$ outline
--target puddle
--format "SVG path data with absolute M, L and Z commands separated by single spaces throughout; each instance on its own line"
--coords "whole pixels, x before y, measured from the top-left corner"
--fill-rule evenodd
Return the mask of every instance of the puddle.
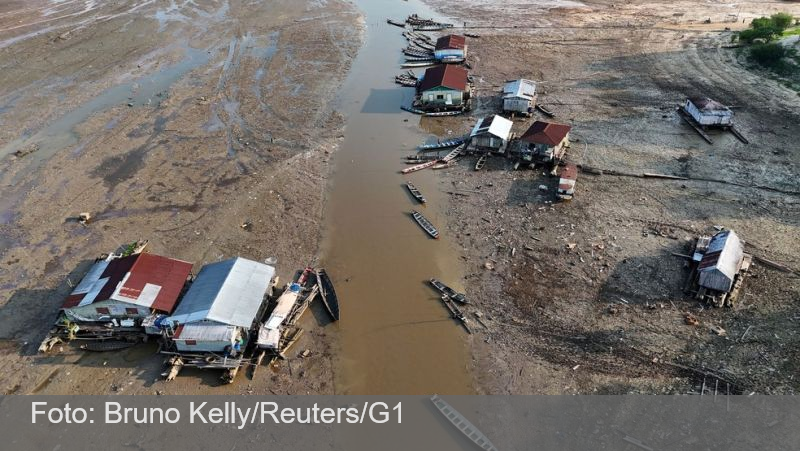
M 74 128 L 93 115 L 113 107 L 130 104 L 134 107 L 153 105 L 166 95 L 172 84 L 194 69 L 208 63 L 210 56 L 206 50 L 184 46 L 185 56 L 181 61 L 156 72 L 110 88 L 51 123 L 39 131 L 29 136 L 24 136 L 6 145 L 0 152 L 0 159 L 20 149 L 35 145 L 39 147 L 37 151 L 25 157 L 27 164 L 35 166 L 46 160 L 62 149 L 78 145 L 79 137 Z

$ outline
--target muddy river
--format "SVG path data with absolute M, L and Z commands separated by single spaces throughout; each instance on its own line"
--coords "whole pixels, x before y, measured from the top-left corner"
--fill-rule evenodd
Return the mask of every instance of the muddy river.
M 401 72 L 401 50 L 406 44 L 401 29 L 386 23 L 387 18 L 401 19 L 412 13 L 434 18 L 434 13 L 419 2 L 357 0 L 357 4 L 366 17 L 366 41 L 342 90 L 338 106 L 348 118 L 344 142 L 335 158 L 335 168 L 329 188 L 322 262 L 331 270 L 342 305 L 336 391 L 343 394 L 464 394 L 473 392 L 469 370 L 465 331 L 453 321 L 427 280 L 436 277 L 458 289 L 462 289 L 463 271 L 455 246 L 445 232 L 439 240 L 430 239 L 409 215 L 416 208 L 442 230 L 445 224 L 445 199 L 436 171 L 426 170 L 405 177 L 398 172 L 405 166 L 402 157 L 413 152 L 416 145 L 432 137 L 419 130 L 419 117 L 400 111 L 400 105 L 411 101 L 414 89 L 393 84 L 393 77 Z M 428 199 L 427 206 L 418 205 L 403 186 L 410 179 Z

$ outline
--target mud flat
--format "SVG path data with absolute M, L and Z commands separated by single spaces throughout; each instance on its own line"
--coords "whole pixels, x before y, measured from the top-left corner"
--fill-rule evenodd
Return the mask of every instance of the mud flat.
M 485 393 L 700 393 L 703 388 L 709 393 L 797 393 L 798 335 L 794 325 L 800 316 L 799 278 L 758 264 L 745 282 L 744 296 L 736 309 L 707 309 L 681 292 L 688 274 L 681 259 L 670 254 L 685 252 L 684 241 L 718 225 L 737 230 L 752 252 L 800 269 L 800 205 L 798 184 L 800 100 L 796 93 L 740 65 L 734 49 L 725 48 L 741 21 L 783 10 L 800 16 L 800 7 L 792 3 L 736 3 L 735 8 L 687 2 L 665 3 L 638 1 L 624 4 L 590 1 L 573 4 L 506 2 L 499 8 L 484 2 L 432 0 L 434 6 L 482 35 L 469 41 L 470 59 L 477 82 L 479 110 L 462 119 L 422 119 L 422 127 L 437 134 L 466 132 L 481 115 L 498 111 L 497 92 L 505 80 L 522 77 L 539 81 L 539 101 L 557 114 L 555 120 L 574 125 L 569 159 L 584 165 L 636 173 L 653 172 L 720 181 L 670 181 L 580 174 L 574 201 L 554 204 L 557 180 L 538 170 L 513 170 L 507 159 L 491 158 L 482 172 L 474 172 L 475 159 L 463 159 L 458 167 L 441 173 L 441 191 L 454 191 L 447 214 L 449 230 L 464 259 L 467 295 L 484 315 L 487 328 L 477 328 L 471 339 L 478 389 Z M 735 106 L 736 121 L 752 144 L 746 145 L 723 133 L 714 135 L 715 145 L 708 145 L 675 114 L 675 106 L 687 96 L 700 93 Z M 514 131 L 519 135 L 532 120 L 516 119 Z M 693 327 L 684 322 L 686 312 L 695 315 L 701 323 Z M 726 337 L 711 331 L 718 326 L 726 330 Z M 703 370 L 720 376 L 703 378 Z
M 132 239 L 150 239 L 153 252 L 195 262 L 197 269 L 204 263 L 238 255 L 258 260 L 276 256 L 281 279 L 314 261 L 318 253 L 324 186 L 330 158 L 341 142 L 344 118 L 334 110 L 333 100 L 362 41 L 362 17 L 353 5 L 339 1 L 129 1 L 120 2 L 42 1 L 10 3 L 0 7 L 0 283 L 0 388 L 6 393 L 150 394 L 155 393 L 329 393 L 333 391 L 330 343 L 323 313 L 305 316 L 307 334 L 295 349 L 312 351 L 309 357 L 284 361 L 271 370 L 259 370 L 254 380 L 241 375 L 233 385 L 218 387 L 218 374 L 189 372 L 170 384 L 158 381 L 162 360 L 153 343 L 117 353 L 85 354 L 68 347 L 47 357 L 34 354 L 38 343 L 49 328 L 62 301 L 94 257 Z M 86 210 L 97 218 L 87 228 L 69 219 Z M 247 220 L 253 224 L 247 231 L 239 226 Z

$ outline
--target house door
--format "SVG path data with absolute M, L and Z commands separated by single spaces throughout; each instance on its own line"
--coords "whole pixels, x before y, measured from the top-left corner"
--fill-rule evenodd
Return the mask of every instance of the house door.
M 453 104 L 452 95 L 451 93 L 447 93 L 446 96 L 446 103 L 447 105 L 451 105 Z
M 429 94 L 428 97 L 429 102 L 433 102 L 434 100 L 434 94 Z

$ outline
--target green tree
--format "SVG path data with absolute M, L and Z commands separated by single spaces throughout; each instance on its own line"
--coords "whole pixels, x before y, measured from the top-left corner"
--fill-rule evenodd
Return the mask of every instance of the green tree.
M 775 43 L 768 43 L 766 44 L 762 44 L 754 45 L 750 50 L 750 54 L 753 59 L 760 64 L 766 66 L 777 66 L 786 54 L 786 50 L 782 45 Z
M 782 32 L 791 26 L 794 20 L 793 16 L 787 13 L 782 12 L 774 14 L 769 18 L 773 26 L 778 29 Z

